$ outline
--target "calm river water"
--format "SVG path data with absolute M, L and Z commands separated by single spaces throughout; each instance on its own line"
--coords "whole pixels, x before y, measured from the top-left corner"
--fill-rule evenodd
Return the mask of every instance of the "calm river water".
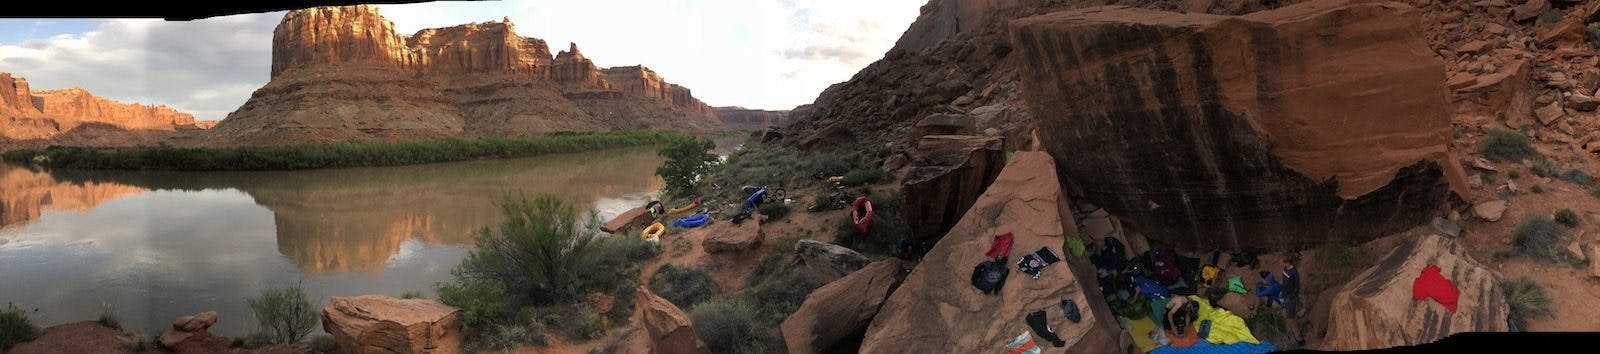
M 471 232 L 500 220 L 493 201 L 505 192 L 551 193 L 608 218 L 647 200 L 663 186 L 653 169 L 663 162 L 650 147 L 531 158 L 394 167 L 274 172 L 182 172 L 38 171 L 0 164 L 0 300 L 27 309 L 36 324 L 43 326 L 96 318 L 106 305 L 114 310 L 128 329 L 156 334 L 178 316 L 216 309 L 221 316 L 212 333 L 239 336 L 256 330 L 246 300 L 266 288 L 301 284 L 320 306 L 330 297 L 380 293 L 397 297 L 407 291 L 420 291 L 433 298 L 433 284 L 449 280 L 451 271 L 472 245 Z

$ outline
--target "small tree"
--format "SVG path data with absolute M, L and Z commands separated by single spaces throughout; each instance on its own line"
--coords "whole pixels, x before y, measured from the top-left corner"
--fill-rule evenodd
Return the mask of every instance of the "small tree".
M 278 289 L 265 289 L 259 297 L 247 300 L 260 327 L 262 337 L 272 343 L 297 343 L 312 331 L 321 317 L 299 285 Z
M 594 238 L 575 217 L 575 209 L 553 195 L 540 194 L 531 199 L 522 195 L 508 195 L 499 203 L 505 220 L 497 231 L 492 231 L 487 227 L 479 230 L 475 237 L 477 248 L 471 252 L 454 271 L 457 278 L 485 280 L 502 285 L 506 292 L 521 299 L 516 303 L 551 304 L 579 298 L 584 274 L 605 270 L 595 269 L 580 269 L 593 254 L 591 250 Z
M 719 163 L 718 156 L 710 152 L 715 147 L 715 143 L 708 139 L 678 139 L 659 150 L 658 154 L 666 159 L 663 165 L 657 168 L 656 174 L 665 180 L 665 192 L 669 195 L 681 196 L 693 191 L 701 176 L 708 172 Z

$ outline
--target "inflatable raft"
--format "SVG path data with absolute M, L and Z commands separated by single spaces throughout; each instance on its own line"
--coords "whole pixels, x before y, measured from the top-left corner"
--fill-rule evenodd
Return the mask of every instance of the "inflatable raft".
M 700 205 L 700 197 L 695 197 L 690 203 L 679 207 L 668 210 L 668 215 L 675 215 L 691 211 L 696 208 Z
M 666 226 L 657 221 L 640 232 L 641 239 L 653 242 L 659 242 L 659 238 L 664 234 Z
M 698 213 L 693 215 L 677 219 L 677 220 L 673 222 L 673 226 L 680 228 L 693 228 L 701 226 L 705 224 L 709 221 L 709 215 L 705 213 Z
M 871 201 L 866 196 L 862 196 L 855 199 L 852 205 L 852 220 L 857 231 L 864 235 L 870 233 L 871 226 L 874 214 Z

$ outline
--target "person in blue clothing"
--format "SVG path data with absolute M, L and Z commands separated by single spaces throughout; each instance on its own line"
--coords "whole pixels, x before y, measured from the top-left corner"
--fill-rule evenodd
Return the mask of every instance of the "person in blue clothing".
M 1262 301 L 1266 306 L 1273 307 L 1283 305 L 1281 294 L 1282 294 L 1282 288 L 1280 283 L 1272 273 L 1264 271 L 1257 273 L 1263 278 L 1255 284 L 1255 289 L 1254 294 L 1262 299 Z

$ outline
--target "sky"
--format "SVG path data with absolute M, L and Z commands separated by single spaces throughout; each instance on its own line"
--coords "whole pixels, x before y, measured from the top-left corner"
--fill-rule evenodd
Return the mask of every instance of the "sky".
M 547 40 L 554 54 L 575 41 L 583 54 L 601 67 L 646 65 L 668 81 L 690 88 L 695 96 L 711 105 L 781 110 L 812 102 L 829 84 L 845 81 L 865 66 L 882 57 L 916 17 L 925 0 L 502 0 L 494 1 L 449 1 L 379 6 L 381 14 L 405 37 L 421 29 L 510 18 L 520 35 Z M 269 80 L 272 31 L 285 12 L 270 12 L 185 21 L 150 19 L 0 19 L 0 71 L 26 78 L 35 90 L 78 86 L 109 99 L 171 106 L 205 120 L 222 119 Z

